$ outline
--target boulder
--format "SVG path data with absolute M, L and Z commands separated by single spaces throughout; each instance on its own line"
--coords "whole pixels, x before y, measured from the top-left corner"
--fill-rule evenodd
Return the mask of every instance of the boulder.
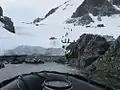
M 103 24 L 98 24 L 97 27 L 101 27 L 99 28 L 104 27 L 106 26 Z
M 17 56 L 14 56 L 13 59 L 10 60 L 10 63 L 13 64 L 21 64 L 25 61 L 23 59 Z

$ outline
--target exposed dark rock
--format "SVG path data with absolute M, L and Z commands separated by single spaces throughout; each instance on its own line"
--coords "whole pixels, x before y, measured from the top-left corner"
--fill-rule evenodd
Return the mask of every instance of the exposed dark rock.
M 74 13 L 73 12 L 72 18 L 80 17 L 85 15 L 91 13 L 95 16 L 101 15 L 102 16 L 110 16 L 111 15 L 120 13 L 120 11 L 119 11 L 116 9 L 114 7 L 110 2 L 107 1 L 109 0 L 84 0 L 84 1 L 77 9 Z
M 109 47 L 109 43 L 107 42 L 105 38 L 99 35 L 87 34 L 83 34 L 77 41 L 76 43 L 70 44 L 71 45 L 66 48 L 69 49 L 74 53 L 69 57 L 73 58 L 72 57 L 76 58 L 76 64 L 81 67 L 86 67 L 92 64 L 98 57 L 102 55 L 107 51 Z
M 36 64 L 40 64 L 46 62 L 51 62 L 64 63 L 66 62 L 66 60 L 64 56 L 52 56 L 38 55 L 11 55 L 9 56 L 0 56 L 0 61 L 6 64 L 10 63 L 13 64 L 21 64 L 25 62 L 25 63 Z
M 111 2 L 115 5 L 119 6 L 120 4 L 120 0 L 111 0 Z
M 112 36 L 107 35 L 103 35 L 103 36 L 108 42 L 113 41 L 115 41 L 115 38 Z
M 39 24 L 34 24 L 37 26 L 39 26 Z
M 70 19 L 68 19 L 65 21 L 67 25 L 68 24 L 75 23 L 77 20 L 78 19 L 72 18 Z
M 49 16 L 56 12 L 56 10 L 61 6 L 57 6 L 59 7 L 53 8 L 43 17 L 45 18 L 39 18 L 39 17 L 34 20 L 33 23 L 35 24 L 40 22 L 47 18 Z M 38 26 L 37 24 L 36 26 Z
M 52 9 L 45 15 L 45 19 L 46 18 L 52 14 L 56 12 L 56 10 L 60 7 L 57 7 Z
M 50 37 L 49 40 L 56 40 L 58 38 L 54 37 Z
M 82 59 L 80 61 L 80 66 L 82 67 L 86 67 L 92 64 L 99 56 L 90 56 L 88 57 L 82 57 Z
M 106 52 L 109 47 L 109 45 L 107 41 L 102 36 L 89 34 L 87 34 L 89 35 L 86 34 L 82 35 L 78 41 L 78 55 L 79 55 L 78 59 L 80 59 L 80 61 L 87 63 L 84 61 L 87 61 L 92 59 L 92 61 L 95 61 L 96 60 L 98 56 L 102 55 Z M 80 66 L 84 64 L 80 63 Z M 90 62 L 89 65 L 91 64 Z M 83 67 L 85 67 L 84 65 Z
M 115 88 L 115 90 L 119 90 L 120 88 L 120 71 L 119 73 L 120 67 L 120 35 L 116 40 L 110 37 L 113 37 L 111 36 L 104 36 L 88 34 L 83 34 L 77 41 L 77 42 L 70 44 L 66 49 L 75 50 L 71 56 L 71 58 L 69 60 L 69 64 L 73 65 L 78 66 L 87 77 L 100 83 L 106 84 L 106 85 L 110 87 Z M 91 50 L 93 51 L 91 54 Z M 74 57 L 74 53 L 76 56 Z M 106 37 L 108 38 L 103 38 Z
M 92 26 L 88 25 L 85 27 L 88 28 Z
M 5 25 L 3 27 L 9 31 L 13 33 L 15 33 L 15 30 L 14 25 L 10 18 L 5 16 L 1 16 L 3 17 L 0 17 L 0 21 Z
M 15 29 L 13 23 L 9 17 L 5 16 L 3 16 L 3 10 L 1 6 L 0 8 L 0 21 L 4 24 L 3 28 L 4 28 L 10 32 L 15 33 Z
M 0 9 L 0 16 L 3 16 L 3 10 L 1 6 Z
M 26 58 L 25 63 L 36 64 L 43 64 L 44 62 L 44 61 L 37 57 L 33 57 L 35 58 L 27 59 Z
M 25 61 L 24 60 L 19 58 L 20 57 L 15 57 L 9 62 L 12 64 L 21 64 Z
M 38 18 L 40 17 L 36 18 L 33 22 L 34 23 L 38 23 L 43 20 L 45 19 L 43 18 Z
M 83 25 L 81 26 L 86 25 L 87 25 L 91 23 L 92 22 L 94 22 L 92 18 L 88 15 L 85 15 L 81 17 L 82 18 L 78 20 L 74 25 Z
M 119 73 L 120 67 L 120 63 L 119 65 L 120 61 L 120 37 L 118 37 L 117 40 L 115 40 L 109 48 L 107 52 L 102 56 L 97 59 L 94 63 L 87 68 L 85 68 L 89 71 L 92 67 L 93 64 L 96 68 L 94 75 L 96 75 L 96 77 L 101 78 L 102 81 L 103 79 L 104 83 L 105 83 L 112 87 L 119 88 L 120 90 L 120 87 L 117 86 L 120 86 L 119 81 L 120 83 L 120 76 L 119 78 L 120 72 Z
M 94 22 L 92 18 L 87 14 L 83 16 L 82 17 L 74 18 L 73 18 L 66 20 L 66 24 L 69 24 L 73 23 L 75 25 L 82 25 L 82 26 L 90 24 L 92 22 Z
M 98 24 L 97 27 L 105 27 L 104 24 Z
M 2 63 L 0 63 L 0 69 L 5 67 L 6 66 Z

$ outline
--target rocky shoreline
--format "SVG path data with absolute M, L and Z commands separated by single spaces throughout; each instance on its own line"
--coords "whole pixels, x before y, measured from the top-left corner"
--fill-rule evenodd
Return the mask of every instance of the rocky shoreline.
M 64 63 L 66 62 L 66 60 L 64 56 L 50 56 L 38 55 L 34 56 L 36 55 L 31 56 L 33 55 L 13 55 L 11 56 L 0 56 L 0 60 L 2 63 L 6 63 L 7 65 L 7 63 L 16 64 L 29 63 L 33 62 L 31 63 L 34 64 L 40 64 L 44 62 L 51 62 Z M 41 62 L 36 62 L 39 61 Z
M 120 76 L 119 78 L 120 72 L 119 73 L 120 68 L 120 64 L 119 66 L 120 58 L 120 37 L 114 40 L 115 39 L 111 39 L 111 41 L 109 41 L 104 37 L 99 35 L 87 34 L 82 34 L 79 39 L 74 43 L 72 43 L 66 48 L 69 49 L 74 53 L 70 56 L 69 63 L 70 64 L 79 68 L 82 72 L 83 73 L 87 76 L 88 76 L 92 79 L 98 82 L 100 82 L 106 84 L 106 85 L 116 89 L 119 88 L 120 90 Z

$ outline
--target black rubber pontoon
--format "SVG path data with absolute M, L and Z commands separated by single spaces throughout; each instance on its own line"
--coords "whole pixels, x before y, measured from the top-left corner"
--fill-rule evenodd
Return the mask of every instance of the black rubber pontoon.
M 113 89 L 108 87 L 104 85 L 102 85 L 90 80 L 85 79 L 87 78 L 81 77 L 83 76 L 69 74 L 56 72 L 44 71 L 40 72 L 39 72 L 27 74 L 23 74 L 19 76 L 17 76 L 11 79 L 4 81 L 1 83 L 0 84 L 0 90 L 43 90 L 43 82 L 44 84 L 45 80 L 54 79 L 69 80 L 70 81 L 72 86 L 72 90 L 113 90 Z

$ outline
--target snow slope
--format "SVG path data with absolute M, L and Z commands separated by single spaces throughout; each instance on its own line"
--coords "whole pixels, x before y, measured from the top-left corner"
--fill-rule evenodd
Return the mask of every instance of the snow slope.
M 111 35 L 115 37 L 116 39 L 119 35 L 120 31 L 120 25 L 119 20 L 120 22 L 120 17 L 119 15 L 115 15 L 111 17 L 102 17 L 102 21 L 97 21 L 97 17 L 93 17 L 90 13 L 90 16 L 94 19 L 95 23 L 91 23 L 90 25 L 92 26 L 89 28 L 84 27 L 86 26 L 75 26 L 72 24 L 68 24 L 70 25 L 65 24 L 65 20 L 71 17 L 73 13 L 76 9 L 83 1 L 84 0 L 70 0 L 66 3 L 64 5 L 65 0 L 63 0 L 60 2 L 58 2 L 54 0 L 54 3 L 57 3 L 53 6 L 50 7 L 55 8 L 56 6 L 60 6 L 60 8 L 58 10 L 43 21 L 39 23 L 41 25 L 37 26 L 30 24 L 16 23 L 16 34 L 14 35 L 4 30 L 0 31 L 2 36 L 0 36 L 1 37 L 2 37 L 0 42 L 1 42 L 2 51 L 9 49 L 15 48 L 16 47 L 20 45 L 24 45 L 39 46 L 47 48 L 51 48 L 52 47 L 57 48 L 61 48 L 63 44 L 62 45 L 61 40 L 63 40 L 66 38 L 70 38 L 71 41 L 76 40 L 80 37 L 79 36 L 83 34 L 84 33 L 89 33 L 105 35 Z M 106 26 L 103 28 L 97 28 L 96 25 L 98 24 L 103 24 Z M 49 40 L 50 37 L 55 37 L 58 39 L 54 40 Z M 66 32 L 68 32 L 68 36 L 66 37 L 61 37 L 64 36 Z M 71 30 L 72 28 L 72 32 Z M 28 16 L 29 18 L 29 15 Z

